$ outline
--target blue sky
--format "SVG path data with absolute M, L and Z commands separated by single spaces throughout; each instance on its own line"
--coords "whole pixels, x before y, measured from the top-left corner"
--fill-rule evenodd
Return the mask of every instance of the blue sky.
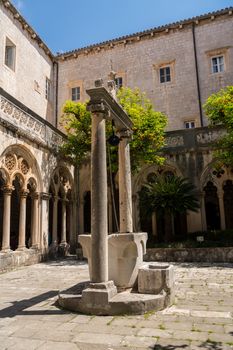
M 210 12 L 228 7 L 233 6 L 233 0 L 88 0 L 12 0 L 12 2 L 24 17 L 54 53 L 63 52 L 97 43 L 148 29 L 173 22 Z

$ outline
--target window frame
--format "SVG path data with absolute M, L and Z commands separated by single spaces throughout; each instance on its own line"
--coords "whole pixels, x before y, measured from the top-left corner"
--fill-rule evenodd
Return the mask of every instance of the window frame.
M 46 76 L 45 87 L 45 99 L 49 101 L 51 100 L 51 80 L 47 77 Z
M 172 81 L 172 74 L 171 65 L 167 65 L 165 66 L 159 67 L 159 83 L 162 84 L 171 83 Z M 162 82 L 162 77 L 165 80 L 163 81 Z M 169 72 L 166 71 L 169 70 Z M 163 71 L 163 75 L 162 73 Z M 169 80 L 168 78 L 169 76 Z
M 80 101 L 81 99 L 81 87 L 79 86 L 74 86 L 76 87 L 71 87 L 71 99 L 73 102 Z M 77 90 L 77 92 L 74 92 L 74 90 Z M 76 96 L 76 98 L 73 98 L 73 96 Z
M 194 129 L 196 127 L 195 122 L 194 120 L 188 120 L 184 122 L 184 125 L 185 129 Z M 189 127 L 186 126 L 189 125 Z M 193 123 L 193 127 L 192 125 Z
M 116 88 L 119 89 L 122 87 L 123 87 L 123 77 L 121 76 L 117 76 L 115 79 Z M 120 84 L 117 82 L 121 81 Z
M 8 37 L 6 35 L 5 39 L 4 54 L 4 65 L 9 69 L 14 72 L 15 72 L 16 66 L 16 46 L 12 40 Z M 12 56 L 11 58 L 7 58 L 9 57 L 7 54 L 7 48 L 11 48 L 12 50 Z M 12 61 L 11 63 L 9 62 Z
M 211 57 L 211 70 L 212 74 L 217 74 L 225 72 L 225 59 L 223 54 L 219 54 L 221 55 L 216 55 Z M 213 60 L 217 59 L 215 60 L 217 60 L 216 65 Z M 220 58 L 222 58 L 222 63 L 220 62 Z M 215 71 L 215 67 L 217 67 L 217 71 Z

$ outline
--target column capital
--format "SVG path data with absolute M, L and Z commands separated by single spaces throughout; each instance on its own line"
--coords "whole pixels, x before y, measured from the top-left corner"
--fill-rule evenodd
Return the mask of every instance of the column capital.
M 40 195 L 42 200 L 49 200 L 50 199 L 52 195 L 49 193 L 45 192 L 41 192 Z
M 132 138 L 132 131 L 128 129 L 123 129 L 121 130 L 117 130 L 117 135 L 122 139 L 126 139 L 131 140 Z
M 21 189 L 23 190 L 20 190 L 20 198 L 26 198 L 28 196 L 29 192 L 29 191 L 25 189 Z
M 34 199 L 38 199 L 39 197 L 39 193 L 37 192 L 33 192 L 32 197 Z
M 4 194 L 6 194 L 11 195 L 13 190 L 14 190 L 14 187 L 10 185 L 6 186 L 4 186 L 3 189 Z
M 93 113 L 97 116 L 106 118 L 110 117 L 110 110 L 108 106 L 105 104 L 103 99 L 99 99 L 96 101 L 89 101 L 87 105 L 87 110 L 92 113 Z

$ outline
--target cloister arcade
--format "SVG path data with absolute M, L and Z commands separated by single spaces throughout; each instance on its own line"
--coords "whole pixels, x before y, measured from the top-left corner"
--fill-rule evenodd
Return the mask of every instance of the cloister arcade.
M 51 175 L 50 187 L 50 191 L 45 191 L 40 171 L 36 160 L 27 148 L 18 145 L 14 145 L 9 147 L 5 150 L 0 158 L 0 252 L 20 251 L 24 251 L 30 248 L 41 250 L 47 250 L 50 244 L 56 245 L 61 244 L 66 244 L 70 241 L 70 237 L 73 233 L 73 184 L 72 177 L 68 169 L 63 166 L 58 166 Z M 42 207 L 43 199 L 47 204 L 44 211 Z M 42 231 L 42 227 L 47 227 L 49 232 Z M 49 219 L 49 222 L 44 225 L 44 221 Z

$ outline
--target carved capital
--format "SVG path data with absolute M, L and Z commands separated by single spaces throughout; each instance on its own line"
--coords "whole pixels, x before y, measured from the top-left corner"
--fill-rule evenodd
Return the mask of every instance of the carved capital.
M 4 196 L 6 194 L 7 195 L 11 195 L 13 190 L 14 190 L 14 187 L 9 185 L 10 186 L 4 186 L 3 188 Z
M 29 191 L 25 189 L 21 189 L 23 190 L 20 190 L 20 198 L 26 198 L 28 196 L 29 192 Z
M 131 140 L 132 138 L 132 131 L 128 129 L 121 129 L 123 130 L 119 130 L 118 129 L 117 134 L 121 139 L 126 139 Z

